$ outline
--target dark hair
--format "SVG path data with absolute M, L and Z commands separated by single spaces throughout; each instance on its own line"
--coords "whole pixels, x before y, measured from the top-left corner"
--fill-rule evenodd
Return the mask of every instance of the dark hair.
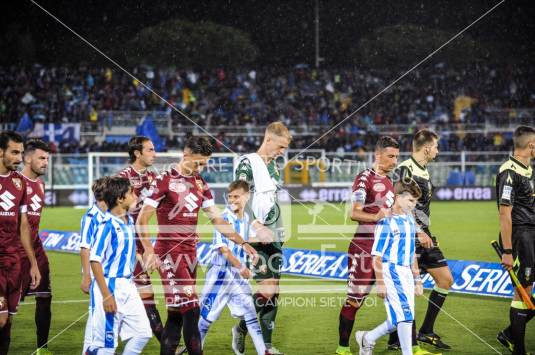
M 204 156 L 210 156 L 213 152 L 213 148 L 212 144 L 208 138 L 203 136 L 192 136 L 187 140 L 185 144 L 185 148 L 189 149 L 194 154 L 200 154 Z
M 425 145 L 433 142 L 433 140 L 438 140 L 439 138 L 438 134 L 431 130 L 426 129 L 422 129 L 417 132 L 414 136 L 412 143 L 413 145 L 413 149 L 417 151 L 419 150 Z
M 387 148 L 390 147 L 394 148 L 399 149 L 399 143 L 393 138 L 389 136 L 381 136 L 377 141 L 375 149 L 378 150 L 382 150 Z
M 111 209 L 117 206 L 117 199 L 126 197 L 125 196 L 130 190 L 132 188 L 128 179 L 123 177 L 110 177 L 105 184 L 103 201 L 104 200 L 108 208 Z
M 133 152 L 138 151 L 142 154 L 143 147 L 143 143 L 150 140 L 151 139 L 145 136 L 132 136 L 128 143 L 128 149 L 129 159 L 131 163 L 134 163 L 136 159 L 135 153 Z
M 422 194 L 421 190 L 417 184 L 412 178 L 411 180 L 405 181 L 399 181 L 394 184 L 394 191 L 396 195 L 400 195 L 406 193 L 410 193 L 413 197 L 418 199 L 420 198 Z
M 236 180 L 232 182 L 231 182 L 229 186 L 228 187 L 228 192 L 231 192 L 238 189 L 242 189 L 243 191 L 248 192 L 250 191 L 250 187 L 248 183 L 246 181 L 242 180 Z
M 92 185 L 92 190 L 94 197 L 96 201 L 102 201 L 104 200 L 105 188 L 110 177 L 106 176 L 104 176 L 94 181 Z
M 521 149 L 526 148 L 527 144 L 529 143 L 527 137 L 531 135 L 535 135 L 535 128 L 528 126 L 520 126 L 515 129 L 513 136 L 514 148 L 518 148 Z
M 16 143 L 23 143 L 23 139 L 21 135 L 13 131 L 4 131 L 0 133 L 0 149 L 5 150 L 7 149 L 10 141 L 12 141 Z
M 42 150 L 48 153 L 50 153 L 51 150 L 49 144 L 40 139 L 34 138 L 27 140 L 24 144 L 24 153 L 27 154 L 33 152 L 38 149 Z

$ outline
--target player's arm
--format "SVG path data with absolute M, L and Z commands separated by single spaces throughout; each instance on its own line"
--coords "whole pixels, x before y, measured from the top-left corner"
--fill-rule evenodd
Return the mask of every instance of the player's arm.
M 89 290 L 91 281 L 90 270 L 91 268 L 89 259 L 90 253 L 90 246 L 91 242 L 90 229 L 91 221 L 87 221 L 87 216 L 84 216 L 81 221 L 81 234 L 80 254 L 82 270 L 82 279 L 80 287 L 84 293 L 89 293 Z
M 214 204 L 203 209 L 210 221 L 214 226 L 216 230 L 230 240 L 239 245 L 243 247 L 246 252 L 252 257 L 256 260 L 257 254 L 255 249 L 247 242 L 233 229 L 232 225 L 223 218 Z
M 378 213 L 374 213 L 376 214 L 366 212 L 363 210 L 365 206 L 367 194 L 367 191 L 365 187 L 360 187 L 353 191 L 351 199 L 352 203 L 352 208 L 350 212 L 350 219 L 354 221 L 361 222 L 376 222 L 385 217 L 390 215 L 390 210 L 388 209 L 381 208 Z
M 423 288 L 422 281 L 420 276 L 418 263 L 416 254 L 414 254 L 413 259 L 412 265 L 411 267 L 414 279 L 415 285 L 415 296 L 419 296 L 423 295 Z
M 149 223 L 156 210 L 156 207 L 147 202 L 147 198 L 144 204 L 136 221 L 136 231 L 142 244 L 144 248 L 143 261 L 145 266 L 150 272 L 159 266 L 159 260 L 156 256 L 154 250 L 151 240 L 149 231 L 150 231 Z
M 91 269 L 93 273 L 96 282 L 102 294 L 103 300 L 104 309 L 106 313 L 115 313 L 117 310 L 117 306 L 113 295 L 110 291 L 107 285 L 105 280 L 101 263 L 97 261 L 91 261 Z
M 374 255 L 373 258 L 373 264 L 376 280 L 376 291 L 378 296 L 382 298 L 385 298 L 387 293 L 384 282 L 383 273 L 383 267 L 382 258 L 383 257 Z
M 420 244 L 421 245 L 425 248 L 429 248 L 428 249 L 433 247 L 433 242 L 431 238 L 423 229 L 420 225 L 421 224 L 416 223 L 416 235 Z M 413 217 L 415 217 L 414 212 L 413 213 Z
M 502 255 L 502 263 L 506 269 L 510 270 L 513 265 L 513 259 L 511 251 L 512 249 L 512 211 L 515 199 L 515 192 L 513 184 L 514 182 L 514 177 L 509 170 L 498 175 L 496 182 L 498 189 L 498 195 L 500 232 L 501 240 L 504 251 Z
M 25 211 L 20 214 L 20 235 L 21 243 L 26 253 L 31 265 L 30 271 L 31 281 L 31 289 L 35 289 L 39 285 L 41 278 L 37 262 L 33 248 L 31 238 L 30 226 L 28 221 L 26 212 Z
M 240 262 L 238 258 L 236 258 L 229 248 L 224 246 L 220 246 L 218 250 L 231 265 L 235 268 L 239 270 L 241 276 L 245 279 L 249 279 L 253 276 L 249 268 L 245 265 Z

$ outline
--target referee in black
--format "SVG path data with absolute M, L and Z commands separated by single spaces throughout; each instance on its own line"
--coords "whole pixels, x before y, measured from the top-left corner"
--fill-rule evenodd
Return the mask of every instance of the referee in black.
M 513 137 L 514 148 L 513 155 L 501 165 L 496 180 L 496 191 L 500 225 L 500 239 L 504 252 L 502 258 L 502 263 L 504 267 L 515 272 L 520 282 L 528 294 L 532 294 L 532 286 L 535 280 L 535 192 L 531 162 L 535 155 L 535 127 L 521 126 L 515 130 Z M 526 325 L 535 315 L 535 310 L 528 310 L 516 289 L 510 309 L 510 326 L 498 333 L 497 339 L 516 355 L 526 355 L 524 342 Z

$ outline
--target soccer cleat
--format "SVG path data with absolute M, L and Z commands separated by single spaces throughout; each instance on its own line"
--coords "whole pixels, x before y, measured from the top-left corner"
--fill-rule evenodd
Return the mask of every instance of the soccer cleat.
M 387 349 L 389 351 L 396 351 L 401 350 L 401 347 L 399 341 L 395 341 L 397 342 L 389 343 L 388 342 Z
M 497 335 L 497 340 L 505 347 L 511 352 L 513 352 L 514 348 L 514 345 L 511 338 L 508 336 L 504 330 L 501 330 Z
M 413 355 L 443 355 L 440 353 L 432 353 L 422 348 L 418 345 L 412 347 L 413 353 Z
M 375 344 L 374 342 L 368 342 L 365 338 L 365 337 L 368 332 L 366 331 L 357 331 L 355 334 L 356 341 L 359 347 L 359 355 L 372 355 Z
M 338 347 L 336 350 L 335 355 L 354 355 L 351 352 L 349 347 L 345 347 L 339 346 Z
M 186 346 L 182 345 L 183 346 L 180 346 L 176 349 L 175 354 L 176 355 L 180 355 L 187 354 L 187 350 Z
M 243 355 L 245 351 L 245 334 L 239 330 L 237 325 L 233 327 L 231 331 L 232 335 L 232 348 L 235 354 L 236 355 Z
M 285 354 L 279 351 L 279 350 L 272 346 L 271 348 L 267 349 L 265 354 L 268 355 L 283 355 Z
M 424 343 L 435 346 L 435 347 L 439 349 L 448 350 L 452 347 L 446 344 L 445 344 L 437 334 L 433 333 L 428 334 L 418 333 L 417 340 Z

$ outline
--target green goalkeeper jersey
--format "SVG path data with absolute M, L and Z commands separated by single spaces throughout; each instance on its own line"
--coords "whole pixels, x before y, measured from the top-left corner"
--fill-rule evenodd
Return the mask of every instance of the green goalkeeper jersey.
M 275 204 L 268 213 L 264 224 L 272 230 L 275 235 L 276 241 L 270 245 L 265 246 L 267 249 L 274 248 L 279 252 L 282 248 L 284 234 L 280 208 L 277 197 L 277 193 L 275 193 Z M 254 177 L 251 164 L 248 158 L 243 158 L 238 165 L 236 169 L 235 175 L 237 179 L 246 181 L 250 185 L 251 199 L 254 197 L 255 187 Z M 267 166 L 268 171 L 270 176 L 277 188 L 277 192 L 280 190 L 282 182 L 280 174 L 275 160 L 272 160 Z

